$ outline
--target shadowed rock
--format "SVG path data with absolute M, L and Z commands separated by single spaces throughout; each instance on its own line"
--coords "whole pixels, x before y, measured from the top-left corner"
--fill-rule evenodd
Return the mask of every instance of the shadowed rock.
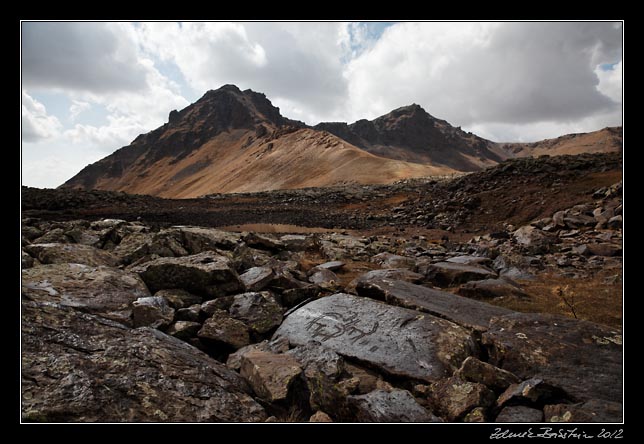
M 250 389 L 240 376 L 190 345 L 150 328 L 128 329 L 114 322 L 58 305 L 24 302 L 22 314 L 22 418 L 26 421 L 65 422 L 190 422 L 261 421 L 267 418 L 263 408 L 248 395 Z
M 275 333 L 274 337 L 285 336 L 292 345 L 303 345 L 312 340 L 319 341 L 326 347 L 343 356 L 357 359 L 388 373 L 421 380 L 432 381 L 452 374 L 461 364 L 464 359 L 477 352 L 476 345 L 469 332 L 453 323 L 425 313 L 387 305 L 367 299 L 340 293 L 311 302 L 289 315 Z
M 486 280 L 474 281 L 465 283 L 458 288 L 457 293 L 462 296 L 474 299 L 490 299 L 500 297 L 509 297 L 522 298 L 524 299 L 529 297 L 519 286 L 504 279 L 484 279 Z
M 605 422 L 610 423 L 623 421 L 623 409 L 621 403 L 595 399 L 592 399 L 583 403 L 575 404 L 564 404 L 546 405 L 544 408 L 545 422 L 573 422 L 577 423 L 596 422 Z
M 495 421 L 498 423 L 534 423 L 543 422 L 544 418 L 544 414 L 542 410 L 537 409 L 525 406 L 510 406 L 502 409 Z
M 432 392 L 431 399 L 436 411 L 442 416 L 446 417 L 450 421 L 454 421 L 461 418 L 471 410 L 477 407 L 487 408 L 493 405 L 496 397 L 492 391 L 482 384 L 462 380 L 456 376 L 442 380 L 432 385 Z
M 217 310 L 213 315 L 204 322 L 203 326 L 198 333 L 198 337 L 205 340 L 223 344 L 238 349 L 249 344 L 250 341 L 248 327 L 242 322 L 232 318 L 223 310 Z
M 594 398 L 617 402 L 622 400 L 622 333 L 611 328 L 586 321 L 576 320 L 557 315 L 518 313 L 493 319 L 489 330 L 483 334 L 482 341 L 488 349 L 490 357 L 489 362 L 513 373 L 521 378 L 537 377 L 564 390 L 570 395 L 582 401 Z

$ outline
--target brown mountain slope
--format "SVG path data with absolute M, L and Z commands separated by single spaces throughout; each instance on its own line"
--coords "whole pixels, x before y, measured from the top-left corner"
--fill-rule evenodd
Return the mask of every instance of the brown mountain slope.
M 231 84 L 207 93 L 200 100 L 180 111 L 172 111 L 169 116 L 169 122 L 151 132 L 136 138 L 132 144 L 85 168 L 62 186 L 80 189 L 96 189 L 179 198 L 195 197 L 206 194 L 225 192 L 241 192 L 337 185 L 351 182 L 368 184 L 387 183 L 404 178 L 453 173 L 453 169 L 437 166 L 416 164 L 377 156 L 364 151 L 326 132 L 308 128 L 305 124 L 282 117 L 278 109 L 263 95 L 250 90 L 242 91 Z
M 601 130 L 587 133 L 568 134 L 557 138 L 543 140 L 532 143 L 499 143 L 498 146 L 505 151 L 512 157 L 524 157 L 546 155 L 572 155 L 586 153 L 596 153 L 621 152 L 622 148 L 622 127 L 607 127 Z
M 447 122 L 433 117 L 418 105 L 402 107 L 371 121 L 360 120 L 350 125 L 343 123 L 322 123 L 312 128 L 301 122 L 288 119 L 262 94 L 249 90 L 242 91 L 234 85 L 226 85 L 218 89 L 209 91 L 199 100 L 180 111 L 170 111 L 168 122 L 155 130 L 137 137 L 131 144 L 88 166 L 60 187 L 108 190 L 180 198 L 227 192 L 243 192 L 330 186 L 348 183 L 383 184 L 406 178 L 446 174 L 462 171 L 477 171 L 511 157 L 615 151 L 621 149 L 620 129 L 610 128 L 594 133 L 572 135 L 530 144 L 497 144 L 452 126 Z
M 148 194 L 162 197 L 183 198 L 196 197 L 211 193 L 240 192 L 339 185 L 347 183 L 376 184 L 393 182 L 399 179 L 449 173 L 454 171 L 448 169 L 381 158 L 365 152 L 327 133 L 306 129 L 297 129 L 272 139 L 260 139 L 245 147 L 243 141 L 253 136 L 254 132 L 237 129 L 219 134 L 178 161 L 171 157 L 165 157 L 148 166 L 143 158 L 118 178 L 102 177 L 96 181 L 94 188 L 140 194 Z
M 362 119 L 352 124 L 340 122 L 327 122 L 318 124 L 314 128 L 328 131 L 367 151 L 380 156 L 420 163 L 427 163 L 451 168 L 461 171 L 475 171 L 494 165 L 508 157 L 508 155 L 495 149 L 495 143 L 452 126 L 446 121 L 433 117 L 417 104 L 413 104 L 393 110 L 387 114 L 370 121 Z

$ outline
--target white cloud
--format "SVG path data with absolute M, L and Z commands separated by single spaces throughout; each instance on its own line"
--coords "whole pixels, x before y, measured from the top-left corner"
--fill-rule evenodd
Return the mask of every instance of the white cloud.
M 72 100 L 72 104 L 69 111 L 71 120 L 75 120 L 79 115 L 85 111 L 89 110 L 91 107 L 90 103 L 78 100 Z
M 599 79 L 599 83 L 596 88 L 603 94 L 617 103 L 622 103 L 622 62 L 621 60 L 611 68 L 613 69 L 602 69 L 601 64 L 596 68 L 595 72 Z
M 349 87 L 351 118 L 373 118 L 397 107 L 415 102 L 437 117 L 446 119 L 455 125 L 509 124 L 522 125 L 533 123 L 580 120 L 598 113 L 607 113 L 615 109 L 615 104 L 596 89 L 599 81 L 594 70 L 597 64 L 612 61 L 621 54 L 621 28 L 609 23 L 579 23 L 399 23 L 389 28 L 376 45 L 351 61 L 346 70 Z
M 225 84 L 234 84 L 243 89 L 249 88 L 266 94 L 269 99 L 282 108 L 282 113 L 293 118 L 313 118 L 330 116 L 343 106 L 346 99 L 346 81 L 342 74 L 343 45 L 341 36 L 345 23 L 192 23 L 144 23 L 136 26 L 140 43 L 149 56 L 156 56 L 177 66 L 191 88 L 201 95 L 210 89 L 216 89 Z M 297 113 L 296 109 L 307 110 L 303 113 Z
M 25 90 L 22 90 L 22 100 L 21 109 L 22 117 L 22 140 L 28 142 L 32 142 L 53 137 L 57 135 L 62 126 L 59 120 L 54 116 L 48 115 L 44 105 L 31 97 Z

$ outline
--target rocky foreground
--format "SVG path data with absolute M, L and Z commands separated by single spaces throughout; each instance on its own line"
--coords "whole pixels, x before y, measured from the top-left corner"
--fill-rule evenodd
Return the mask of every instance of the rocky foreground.
M 589 279 L 602 270 L 614 270 L 621 280 L 622 230 L 621 183 L 591 190 L 585 203 L 572 206 L 522 226 L 509 225 L 461 243 L 434 240 L 424 236 L 352 235 L 345 232 L 273 235 L 250 232 L 237 233 L 192 226 L 152 227 L 139 221 L 114 219 L 53 221 L 35 217 L 22 219 L 22 415 L 24 421 L 157 421 L 261 422 L 265 421 L 370 422 L 622 422 L 623 368 L 621 328 L 574 318 L 574 302 L 561 296 L 571 307 L 570 316 L 515 311 L 501 302 L 530 299 L 529 281 L 550 272 L 573 279 Z M 416 220 L 423 202 L 413 200 L 400 206 L 400 218 Z

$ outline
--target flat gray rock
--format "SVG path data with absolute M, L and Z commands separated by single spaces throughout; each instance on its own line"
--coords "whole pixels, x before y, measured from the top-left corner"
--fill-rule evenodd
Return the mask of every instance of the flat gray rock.
M 359 282 L 356 289 L 359 295 L 382 300 L 388 303 L 432 314 L 451 321 L 465 327 L 480 330 L 486 330 L 492 317 L 514 313 L 510 310 L 463 297 L 447 292 L 433 289 L 403 281 L 382 279 L 370 279 Z
M 387 305 L 369 299 L 338 293 L 309 303 L 289 315 L 275 333 L 273 338 L 285 336 L 293 346 L 303 345 L 312 340 L 318 341 L 326 347 L 343 356 L 357 359 L 391 374 L 413 378 L 430 382 L 451 375 L 466 358 L 477 351 L 475 341 L 467 330 L 449 321 L 416 311 Z

